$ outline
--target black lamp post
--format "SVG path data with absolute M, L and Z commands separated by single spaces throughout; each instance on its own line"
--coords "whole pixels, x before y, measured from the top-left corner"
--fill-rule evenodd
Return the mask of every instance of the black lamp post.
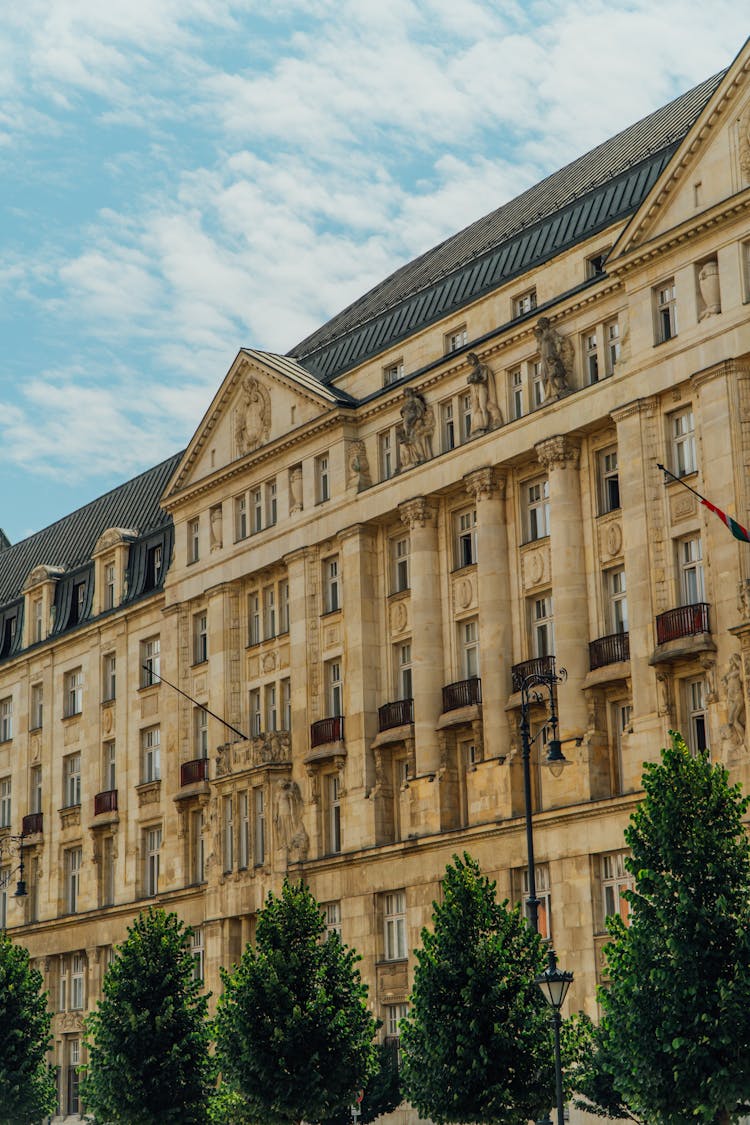
M 11 845 L 15 845 L 15 849 L 18 857 L 18 877 L 13 897 L 20 898 L 27 896 L 27 889 L 24 877 L 24 841 L 27 835 L 22 832 L 19 836 L 6 836 L 0 843 L 0 852 L 5 851 L 9 857 L 13 854 Z M 1 886 L 8 886 L 15 872 L 11 870 L 6 875 Z
M 548 955 L 548 968 L 536 980 L 552 1010 L 552 1017 L 554 1033 L 556 1084 L 557 1125 L 564 1125 L 564 1110 L 560 1043 L 561 1009 L 573 978 L 573 973 L 558 969 L 554 950 L 550 949 Z

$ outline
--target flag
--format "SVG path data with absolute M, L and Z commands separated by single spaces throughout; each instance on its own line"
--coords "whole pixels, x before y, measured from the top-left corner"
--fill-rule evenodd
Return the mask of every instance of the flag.
M 711 511 L 717 515 L 737 540 L 750 543 L 750 534 L 746 528 L 741 525 L 730 516 L 707 500 L 701 497 L 701 503 Z

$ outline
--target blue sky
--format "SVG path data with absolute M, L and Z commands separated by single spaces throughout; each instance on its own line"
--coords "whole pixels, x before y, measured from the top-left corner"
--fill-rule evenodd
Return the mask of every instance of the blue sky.
M 121 0 L 25 0 L 4 8 L 0 45 L 0 525 L 14 542 L 185 446 L 240 346 L 284 351 L 393 269 L 732 61 L 749 31 L 737 0 L 633 0 L 623 3 L 481 0 Z

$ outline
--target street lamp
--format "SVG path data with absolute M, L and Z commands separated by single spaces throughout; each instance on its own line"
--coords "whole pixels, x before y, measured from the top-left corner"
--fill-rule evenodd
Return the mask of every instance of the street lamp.
M 4 888 L 9 885 L 16 871 L 18 872 L 18 877 L 13 895 L 17 898 L 27 897 L 27 889 L 24 877 L 24 841 L 27 835 L 22 832 L 19 836 L 7 836 L 0 840 L 0 859 L 5 852 L 10 859 L 13 855 L 13 844 L 19 861 L 17 869 L 9 869 L 0 882 L 0 888 Z
M 560 1043 L 561 1009 L 573 978 L 573 973 L 558 969 L 554 950 L 550 949 L 548 955 L 548 968 L 535 979 L 552 1010 L 552 1017 L 554 1033 L 556 1084 L 557 1125 L 564 1125 L 561 1054 Z

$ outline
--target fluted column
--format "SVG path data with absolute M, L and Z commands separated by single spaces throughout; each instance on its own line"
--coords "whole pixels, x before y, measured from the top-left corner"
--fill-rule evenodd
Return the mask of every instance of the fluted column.
M 464 478 L 467 491 L 476 502 L 478 537 L 477 576 L 479 617 L 480 669 L 482 685 L 484 758 L 493 758 L 510 753 L 508 719 L 505 707 L 510 691 L 510 670 L 512 651 L 508 541 L 505 514 L 505 498 L 506 478 L 491 467 L 475 470 Z
M 440 764 L 440 755 L 435 725 L 442 709 L 442 691 L 444 675 L 444 655 L 437 520 L 437 504 L 424 498 L 417 498 L 400 505 L 401 520 L 410 530 L 410 571 L 412 626 L 412 680 L 413 686 L 416 768 L 418 774 L 436 772 Z
M 589 630 L 579 468 L 581 447 L 567 436 L 555 436 L 536 445 L 539 462 L 546 468 L 549 479 L 550 511 L 550 545 L 555 642 L 558 667 L 565 667 L 569 677 L 558 689 L 561 738 L 580 735 L 586 731 L 588 718 L 583 686 L 588 670 L 588 652 Z

